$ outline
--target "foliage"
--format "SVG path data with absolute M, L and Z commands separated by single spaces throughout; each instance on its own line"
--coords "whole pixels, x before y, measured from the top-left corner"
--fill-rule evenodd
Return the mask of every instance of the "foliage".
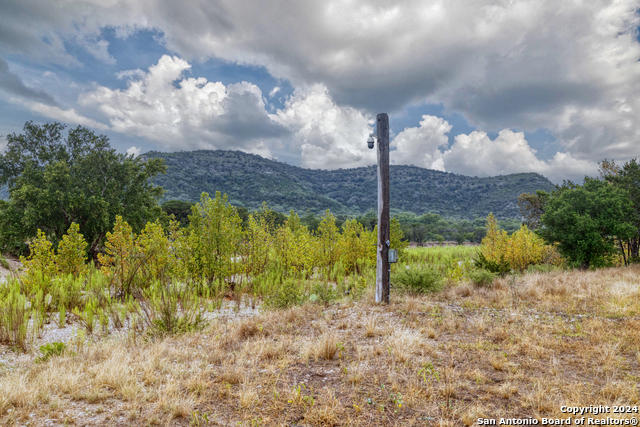
M 313 285 L 309 299 L 312 302 L 321 302 L 325 305 L 329 305 L 339 298 L 340 296 L 332 283 L 318 281 Z
M 616 164 L 614 160 L 610 161 L 606 158 L 597 164 L 599 164 L 599 178 L 603 180 L 608 180 L 619 175 L 622 169 Z
M 102 267 L 102 271 L 117 288 L 120 295 L 129 294 L 136 274 L 142 263 L 139 258 L 134 244 L 135 238 L 131 227 L 121 216 L 117 216 L 113 231 L 106 233 L 105 254 L 98 254 L 98 259 Z
M 175 220 L 179 222 L 181 227 L 187 227 L 189 224 L 189 216 L 192 212 L 192 208 L 195 203 L 186 201 L 178 200 L 168 200 L 163 202 L 161 206 L 162 210 L 168 215 L 174 215 Z
M 20 293 L 20 286 L 18 281 L 6 283 L 0 291 L 0 342 L 15 346 L 24 350 L 27 348 L 27 336 L 31 311 L 26 297 Z
M 426 266 L 416 268 L 412 268 L 407 265 L 405 269 L 401 269 L 392 276 L 392 283 L 397 286 L 400 290 L 411 293 L 420 294 L 440 291 L 443 285 L 441 274 L 436 270 Z
M 496 277 L 496 273 L 495 273 L 483 268 L 479 268 L 477 269 L 473 269 L 468 272 L 467 276 L 472 283 L 477 286 L 482 287 L 491 287 Z
M 342 235 L 340 241 L 340 247 L 341 259 L 347 272 L 349 273 L 358 271 L 358 260 L 362 259 L 363 255 L 369 254 L 369 257 L 375 257 L 375 247 L 372 243 L 376 238 L 372 232 L 367 232 L 362 225 L 362 224 L 353 219 L 349 219 L 343 225 Z
M 197 202 L 203 190 L 213 194 L 217 190 L 228 195 L 230 203 L 243 206 L 250 210 L 258 210 L 264 200 L 277 212 L 288 212 L 293 209 L 302 216 L 309 212 L 321 216 L 327 208 L 336 215 L 362 215 L 377 208 L 377 182 L 375 166 L 332 170 L 306 169 L 266 159 L 259 156 L 237 151 L 199 151 L 170 153 L 150 152 L 140 157 L 165 159 L 168 174 L 155 177 L 154 183 L 166 189 L 166 198 Z M 391 189 L 390 206 L 397 211 L 391 213 L 410 212 L 418 216 L 431 211 L 443 217 L 472 220 L 485 217 L 491 210 L 500 218 L 520 218 L 516 204 L 517 196 L 524 192 L 533 193 L 537 190 L 552 191 L 555 186 L 539 174 L 528 173 L 482 178 L 470 177 L 405 165 L 390 165 Z M 314 231 L 313 223 L 303 218 L 303 223 Z M 376 224 L 362 224 L 369 230 Z
M 501 255 L 506 257 L 509 245 L 509 237 L 506 231 L 499 229 L 496 218 L 492 213 L 487 218 L 487 233 L 485 237 L 482 241 L 482 255 L 487 259 L 491 261 L 497 260 Z
M 524 219 L 525 223 L 529 229 L 535 230 L 540 227 L 540 219 L 544 211 L 544 207 L 548 200 L 551 194 L 544 191 L 538 190 L 534 193 L 523 193 L 518 196 L 518 205 L 521 215 Z
M 164 285 L 156 281 L 152 286 L 148 287 L 138 299 L 140 302 L 137 306 L 140 314 L 152 334 L 162 336 L 193 331 L 201 329 L 207 324 L 203 314 L 206 308 L 201 303 L 198 289 L 175 283 Z M 208 295 L 205 288 L 204 300 Z
M 100 314 L 97 299 L 92 298 L 88 301 L 87 301 L 82 310 L 77 307 L 73 308 L 72 311 L 78 321 L 84 328 L 88 334 L 92 334 L 94 329 L 95 324 L 98 319 Z
M 637 230 L 633 223 L 635 215 L 628 191 L 623 188 L 594 179 L 586 178 L 582 186 L 569 183 L 554 193 L 548 202 L 541 220 L 543 227 L 540 232 L 547 242 L 552 243 L 557 242 L 560 253 L 568 258 L 570 263 L 583 269 L 606 265 L 606 256 L 614 251 L 614 238 L 625 240 L 632 238 Z
M 505 258 L 504 254 L 500 254 L 500 256 L 496 259 L 487 259 L 483 253 L 479 251 L 475 264 L 477 268 L 481 269 L 503 276 L 511 271 L 511 267 L 509 262 Z
M 320 267 L 332 266 L 340 259 L 339 230 L 336 224 L 336 218 L 328 209 L 318 227 L 317 236 L 319 240 L 319 248 L 320 252 L 318 258 Z
M 215 198 L 211 199 L 208 194 L 203 193 L 199 204 L 195 205 L 189 218 L 190 222 L 188 229 L 188 246 L 191 253 L 192 261 L 189 265 L 191 277 L 204 277 L 210 285 L 215 281 L 219 284 L 232 282 L 237 274 L 241 273 L 242 264 L 235 261 L 239 257 L 243 237 L 241 222 L 236 210 L 228 203 L 226 195 L 222 196 L 220 192 L 216 192 Z
M 545 244 L 544 240 L 532 231 L 524 224 L 510 236 L 504 230 L 500 230 L 494 216 L 490 214 L 487 219 L 487 235 L 482 241 L 481 250 L 475 264 L 493 273 L 504 274 L 511 270 L 521 271 L 525 270 L 531 265 L 546 263 L 558 263 L 560 259 L 554 247 Z
M 75 278 L 82 275 L 87 271 L 86 262 L 86 252 L 87 244 L 82 234 L 79 233 L 79 225 L 73 222 L 66 233 L 62 238 L 58 246 L 55 261 L 59 274 L 64 275 L 72 274 Z
M 317 239 L 314 239 L 307 227 L 302 225 L 298 216 L 292 211 L 282 227 L 277 228 L 274 233 L 275 235 L 273 241 L 275 251 L 274 256 L 281 264 L 284 269 L 286 275 L 294 275 L 301 273 L 306 276 L 310 274 L 314 266 L 316 259 L 320 260 L 316 266 L 321 268 L 324 267 L 324 254 L 317 243 Z
M 471 260 L 475 258 L 478 251 L 478 247 L 468 246 L 437 246 L 433 247 L 419 247 L 407 249 L 402 262 L 435 265 L 444 266 L 459 261 Z
M 35 358 L 35 363 L 43 363 L 47 362 L 50 358 L 63 355 L 66 348 L 66 344 L 62 342 L 54 342 L 48 343 L 40 346 L 40 353 L 43 355 Z
M 270 263 L 265 272 L 254 279 L 255 285 L 258 288 L 266 308 L 279 309 L 285 308 L 302 303 L 305 299 L 302 287 L 302 281 L 294 277 L 286 277 L 286 273 L 281 263 L 277 261 Z
M 151 159 L 147 161 L 118 153 L 109 145 L 108 138 L 81 126 L 69 131 L 67 137 L 63 138 L 64 125 L 56 122 L 38 126 L 32 122 L 26 122 L 23 135 L 12 134 L 7 136 L 7 147 L 4 154 L 0 155 L 0 185 L 8 185 L 10 196 L 9 202 L 0 204 L 0 249 L 16 252 L 24 249 L 24 242 L 37 236 L 39 229 L 43 231 L 55 246 L 74 222 L 80 225 L 79 230 L 89 243 L 89 253 L 95 255 L 105 234 L 111 227 L 117 215 L 123 216 L 137 231 L 148 221 L 157 218 L 161 211 L 156 204 L 163 191 L 147 181 L 165 170 L 162 159 Z
M 630 262 L 637 262 L 640 258 L 640 165 L 636 159 L 632 159 L 621 167 L 617 166 L 613 161 L 608 161 L 605 159 L 600 165 L 601 176 L 608 182 L 627 191 L 633 206 L 634 214 L 628 219 L 636 228 L 636 234 L 626 239 L 621 236 L 617 236 L 620 249 L 626 264 Z
M 404 240 L 404 233 L 397 218 L 392 218 L 390 222 L 390 248 L 397 249 L 399 257 L 404 255 L 405 250 L 408 246 L 409 242 Z
M 277 286 L 273 288 L 271 293 L 269 293 L 264 301 L 264 303 L 267 308 L 278 309 L 284 309 L 302 303 L 305 299 L 303 290 L 301 287 L 301 282 L 293 278 L 286 278 Z
M 37 236 L 32 242 L 30 246 L 30 253 L 28 257 L 21 256 L 20 260 L 23 264 L 25 272 L 21 279 L 26 292 L 29 294 L 33 293 L 35 289 L 40 288 L 39 284 L 44 284 L 45 289 L 47 283 L 56 275 L 57 271 L 55 263 L 55 256 L 53 251 L 51 242 L 47 238 L 44 232 L 37 230 Z
M 159 222 L 148 222 L 135 241 L 136 252 L 139 253 L 139 257 L 142 261 L 140 268 L 141 281 L 146 284 L 158 281 L 162 283 L 168 283 L 174 272 L 175 264 L 171 250 L 171 243 L 168 237 Z
M 246 233 L 247 244 L 244 245 L 245 250 L 243 255 L 246 275 L 254 277 L 262 272 L 266 269 L 269 259 L 270 250 L 273 245 L 273 238 L 272 234 L 273 226 L 269 224 L 266 216 L 262 215 L 255 216 L 250 214 L 248 218 Z
M 401 213 L 394 216 L 397 219 L 404 234 L 404 240 L 412 242 L 439 241 L 456 241 L 460 244 L 466 241 L 476 243 L 480 243 L 486 234 L 485 218 L 477 218 L 473 220 L 449 218 L 444 218 L 437 214 L 433 213 L 428 213 L 418 216 L 411 213 Z M 509 235 L 520 227 L 521 223 L 520 219 L 503 219 L 497 221 L 500 228 L 505 230 Z M 363 216 L 355 218 L 364 225 L 366 229 L 372 229 L 377 221 L 373 212 Z M 367 228 L 371 223 L 374 225 Z

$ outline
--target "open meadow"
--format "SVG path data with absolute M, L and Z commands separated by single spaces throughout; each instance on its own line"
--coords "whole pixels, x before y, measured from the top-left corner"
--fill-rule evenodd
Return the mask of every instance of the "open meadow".
M 374 304 L 372 272 L 360 276 L 366 281 L 359 292 L 320 297 L 317 290 L 308 292 L 288 307 L 269 307 L 247 294 L 236 296 L 229 292 L 216 307 L 203 303 L 202 327 L 171 335 L 140 332 L 125 319 L 121 328 L 114 327 L 113 317 L 88 333 L 75 315 L 63 327 L 78 331 L 67 335 L 64 349 L 41 352 L 36 345 L 56 330 L 59 313 L 50 314 L 51 324 L 24 351 L 4 346 L 0 383 L 0 419 L 3 425 L 55 426 L 60 425 L 323 426 L 354 425 L 478 425 L 478 419 L 520 418 L 525 420 L 576 417 L 560 411 L 562 406 L 637 406 L 640 398 L 640 269 L 639 265 L 586 271 L 553 269 L 494 278 L 492 284 L 477 285 L 454 271 L 434 292 L 417 293 L 393 286 L 390 306 Z M 403 257 L 408 264 L 395 264 L 391 279 L 402 271 L 425 263 L 444 273 L 446 264 L 463 268 L 478 248 L 409 248 Z M 629 420 L 638 413 L 586 415 Z

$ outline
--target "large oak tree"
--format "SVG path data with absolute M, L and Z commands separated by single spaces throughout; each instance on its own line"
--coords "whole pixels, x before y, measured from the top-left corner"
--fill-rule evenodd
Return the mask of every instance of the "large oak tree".
M 147 221 L 156 219 L 162 212 L 157 203 L 164 191 L 150 183 L 150 178 L 166 171 L 162 159 L 145 160 L 116 152 L 110 145 L 106 136 L 97 134 L 82 126 L 70 130 L 65 138 L 63 134 L 65 126 L 59 123 L 49 123 L 42 125 L 26 122 L 23 134 L 8 134 L 6 152 L 0 156 L 0 185 L 8 185 L 10 197 L 8 202 L 0 202 L 0 249 L 15 252 L 25 249 L 25 242 L 36 236 L 38 228 L 42 230 L 56 245 L 73 222 L 79 224 L 81 232 L 89 244 L 89 252 L 93 255 L 99 250 L 100 244 L 107 231 L 113 226 L 116 216 L 120 215 L 136 230 L 141 229 Z
M 562 255 L 567 257 L 572 264 L 584 269 L 594 266 L 605 265 L 605 256 L 614 252 L 616 240 L 624 241 L 632 237 L 637 230 L 633 223 L 636 216 L 630 196 L 627 190 L 603 181 L 586 177 L 583 185 L 578 185 L 568 182 L 554 191 L 544 207 L 544 212 L 540 218 L 541 226 L 538 232 L 551 244 L 558 243 L 558 248 Z

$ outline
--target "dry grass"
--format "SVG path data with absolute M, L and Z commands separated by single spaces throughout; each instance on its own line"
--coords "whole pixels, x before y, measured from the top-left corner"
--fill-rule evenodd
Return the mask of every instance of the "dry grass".
M 334 359 L 335 355 L 338 353 L 338 345 L 339 341 L 337 335 L 333 333 L 326 333 L 319 337 L 316 348 L 315 355 L 316 360 L 325 360 L 329 361 Z
M 373 305 L 367 296 L 360 302 L 328 306 L 308 305 L 284 311 L 260 313 L 248 319 L 222 318 L 204 331 L 159 341 L 132 341 L 126 337 L 110 337 L 86 344 L 42 364 L 35 364 L 30 356 L 13 368 L 0 370 L 0 423 L 4 425 L 58 425 L 263 425 L 335 426 L 340 425 L 475 425 L 477 418 L 565 417 L 559 406 L 618 405 L 639 405 L 640 369 L 640 268 L 631 267 L 591 272 L 561 272 L 526 275 L 519 279 L 519 297 L 515 305 L 507 279 L 499 279 L 491 290 L 462 285 L 434 295 L 404 299 L 393 294 L 390 307 Z

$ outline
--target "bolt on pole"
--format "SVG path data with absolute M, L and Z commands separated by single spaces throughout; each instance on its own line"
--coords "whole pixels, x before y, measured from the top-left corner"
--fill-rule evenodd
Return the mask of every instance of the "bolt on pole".
M 378 227 L 376 281 L 375 299 L 377 303 L 384 303 L 389 304 L 390 284 L 390 266 L 389 259 L 390 237 L 390 213 L 389 202 L 390 198 L 389 175 L 389 119 L 386 113 L 377 114 L 377 139 L 378 143 L 377 158 L 378 209 Z

